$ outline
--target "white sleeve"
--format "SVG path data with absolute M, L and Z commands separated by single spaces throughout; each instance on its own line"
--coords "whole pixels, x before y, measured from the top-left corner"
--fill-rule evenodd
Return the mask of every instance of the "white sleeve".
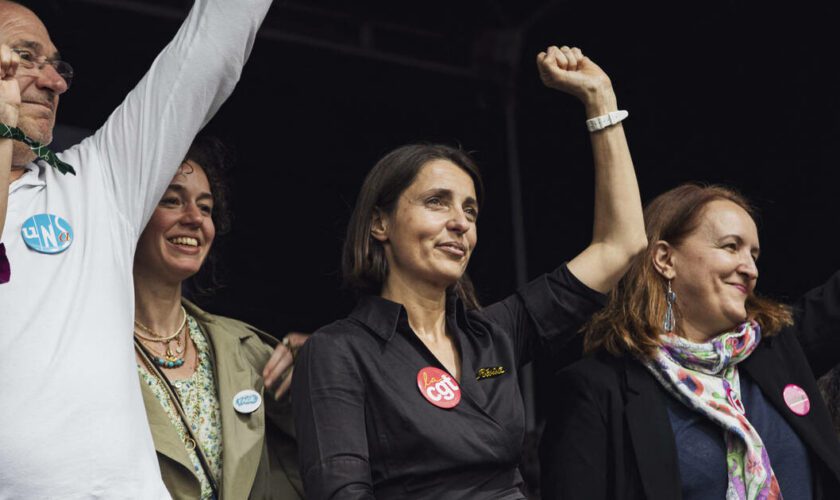
M 199 130 L 209 121 L 232 91 L 251 50 L 257 31 L 271 4 L 271 0 L 196 0 L 188 16 L 174 38 L 157 57 L 148 72 L 97 132 L 80 145 L 83 151 L 96 158 L 95 162 L 102 170 L 106 186 L 112 186 L 117 207 L 139 235 Z

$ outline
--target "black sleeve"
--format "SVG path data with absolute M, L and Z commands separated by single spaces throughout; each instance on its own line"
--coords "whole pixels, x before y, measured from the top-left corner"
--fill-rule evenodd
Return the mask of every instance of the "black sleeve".
M 292 383 L 292 401 L 299 448 L 300 468 L 306 495 L 309 500 L 330 499 L 373 499 L 373 493 L 365 419 L 365 385 L 355 358 L 345 344 L 331 332 L 316 332 L 304 345 L 298 356 Z
M 825 284 L 806 293 L 794 306 L 794 323 L 793 328 L 801 344 L 815 377 L 819 378 L 840 362 L 840 272 L 833 275 Z
M 555 413 L 549 417 L 540 445 L 541 483 L 542 498 L 546 500 L 559 499 L 606 499 L 608 494 L 608 450 L 606 418 L 584 373 L 565 370 L 557 374 L 557 396 L 562 402 Z
M 520 288 L 517 293 L 506 298 L 483 309 L 482 314 L 511 335 L 515 346 L 518 364 L 522 365 L 532 360 L 535 348 L 546 348 L 555 353 L 562 351 L 570 341 L 576 337 L 584 323 L 606 303 L 606 296 L 588 287 L 572 274 L 565 264 L 554 271 L 543 275 Z

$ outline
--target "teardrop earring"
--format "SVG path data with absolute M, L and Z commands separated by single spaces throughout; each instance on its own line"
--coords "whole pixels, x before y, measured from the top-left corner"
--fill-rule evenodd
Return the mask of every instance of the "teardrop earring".
M 667 307 L 663 324 L 664 329 L 667 334 L 673 332 L 675 325 L 673 310 L 673 305 L 676 299 L 676 293 L 672 291 L 671 286 L 671 280 L 668 280 L 668 288 L 666 294 L 666 299 Z

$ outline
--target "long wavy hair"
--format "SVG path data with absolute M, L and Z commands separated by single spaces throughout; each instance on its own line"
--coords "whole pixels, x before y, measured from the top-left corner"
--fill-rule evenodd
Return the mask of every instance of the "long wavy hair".
M 644 214 L 647 236 L 649 243 L 647 251 L 637 257 L 626 274 L 610 294 L 608 305 L 594 317 L 585 328 L 584 348 L 587 353 L 603 349 L 618 357 L 627 353 L 643 359 L 651 358 L 659 344 L 659 336 L 664 333 L 662 325 L 667 306 L 665 298 L 667 283 L 653 265 L 656 242 L 663 240 L 676 247 L 699 226 L 706 205 L 713 201 L 724 200 L 734 203 L 744 209 L 754 220 L 757 212 L 744 196 L 730 188 L 717 185 L 692 184 L 681 185 L 657 197 L 645 207 Z M 764 336 L 776 335 L 782 327 L 792 324 L 791 307 L 757 295 L 753 292 L 748 296 L 745 304 L 748 318 L 754 320 L 760 325 Z M 679 320 L 680 312 L 675 303 L 674 315 Z M 676 331 L 680 331 L 678 320 Z

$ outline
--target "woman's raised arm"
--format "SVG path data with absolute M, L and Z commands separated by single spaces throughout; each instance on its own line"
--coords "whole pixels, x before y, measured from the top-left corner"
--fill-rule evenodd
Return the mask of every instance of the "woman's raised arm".
M 575 276 L 592 289 L 605 293 L 612 289 L 628 269 L 633 258 L 647 247 L 639 190 L 631 157 L 622 125 L 616 122 L 622 118 L 614 113 L 618 108 L 610 79 L 604 71 L 577 48 L 551 46 L 536 57 L 541 78 L 546 86 L 568 93 L 576 97 L 585 105 L 587 120 L 598 119 L 601 123 L 592 128 L 600 128 L 591 132 L 595 172 L 595 199 L 593 237 L 589 246 L 569 262 L 568 268 Z

